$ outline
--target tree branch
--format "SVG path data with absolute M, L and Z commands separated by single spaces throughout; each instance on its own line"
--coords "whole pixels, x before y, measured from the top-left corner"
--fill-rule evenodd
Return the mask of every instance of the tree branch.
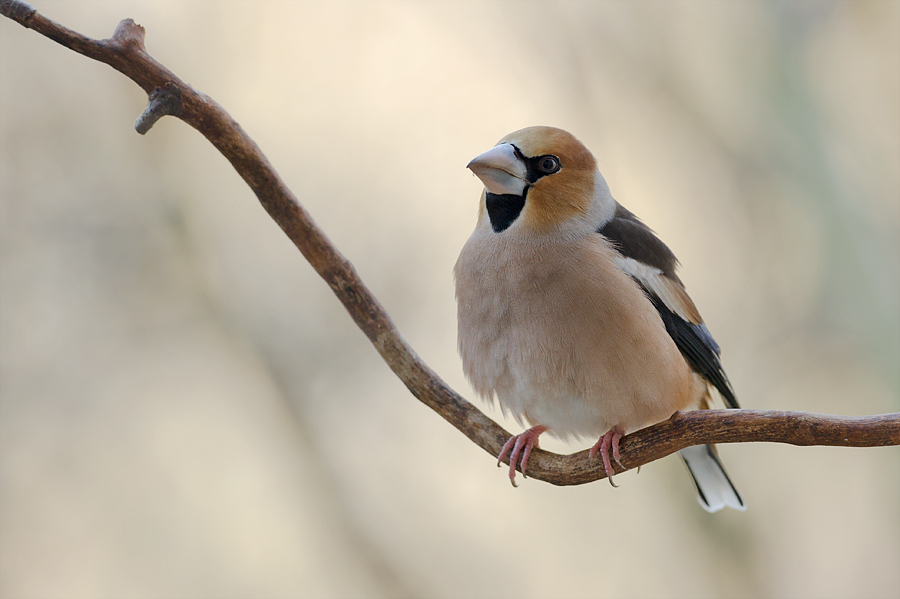
M 150 96 L 147 108 L 134 124 L 137 131 L 144 135 L 161 116 L 174 115 L 199 131 L 228 159 L 269 213 L 331 289 L 395 374 L 406 384 L 411 393 L 490 454 L 497 456 L 510 434 L 450 388 L 418 357 L 401 335 L 382 306 L 362 282 L 351 264 L 330 242 L 280 178 L 256 144 L 217 102 L 187 85 L 145 51 L 143 28 L 127 18 L 119 23 L 111 39 L 92 40 L 45 17 L 28 4 L 14 0 L 0 1 L 1 14 L 79 53 L 109 65 L 137 83 Z M 799 445 L 832 445 L 862 447 L 900 445 L 900 413 L 866 417 L 843 417 L 797 412 L 750 410 L 707 410 L 674 415 L 671 419 L 623 437 L 620 446 L 622 462 L 632 469 L 689 446 L 706 443 L 775 442 Z M 536 449 L 529 461 L 529 476 L 557 485 L 583 484 L 606 477 L 601 466 L 588 460 L 587 450 L 564 456 Z

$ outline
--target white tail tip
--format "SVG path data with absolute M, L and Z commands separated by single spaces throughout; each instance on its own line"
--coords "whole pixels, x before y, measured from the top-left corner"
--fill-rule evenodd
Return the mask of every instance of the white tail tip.
M 726 507 L 740 511 L 746 511 L 746 505 L 724 469 L 714 448 L 709 445 L 698 445 L 681 450 L 680 453 L 695 483 L 698 493 L 698 501 L 705 510 L 710 513 L 717 512 Z

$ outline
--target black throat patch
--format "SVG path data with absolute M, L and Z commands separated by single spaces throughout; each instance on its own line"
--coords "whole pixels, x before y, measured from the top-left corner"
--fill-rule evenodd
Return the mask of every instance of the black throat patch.
M 522 195 L 486 193 L 486 206 L 489 216 L 492 228 L 497 233 L 504 231 L 514 222 L 521 212 L 525 204 L 528 187 L 526 188 Z

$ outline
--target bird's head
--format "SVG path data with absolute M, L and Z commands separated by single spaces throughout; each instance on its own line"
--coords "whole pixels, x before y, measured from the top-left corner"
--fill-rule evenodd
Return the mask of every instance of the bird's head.
M 504 137 L 497 145 L 473 159 L 467 166 L 485 184 L 480 219 L 488 218 L 493 231 L 521 237 L 576 236 L 594 232 L 614 215 L 615 203 L 592 155 L 582 143 L 569 133 L 557 128 L 538 126 L 519 130 Z

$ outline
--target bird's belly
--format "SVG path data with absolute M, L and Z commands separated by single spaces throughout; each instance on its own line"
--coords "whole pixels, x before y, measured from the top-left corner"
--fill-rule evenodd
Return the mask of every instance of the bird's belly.
M 497 399 L 503 410 L 525 424 L 546 426 L 550 433 L 558 437 L 596 437 L 617 426 L 629 432 L 668 418 L 675 410 L 688 408 L 699 396 L 699 387 L 650 302 L 628 277 L 617 270 L 594 271 L 593 276 L 573 276 L 565 271 L 566 261 L 556 257 L 555 268 L 533 272 L 522 268 L 496 271 L 493 276 L 480 276 L 472 281 L 464 269 L 457 268 L 457 285 L 460 352 L 467 377 L 480 396 Z M 573 268 L 584 268 L 577 260 Z
M 539 424 L 547 427 L 549 433 L 559 438 L 597 438 L 612 427 L 609 411 L 590 398 L 578 395 L 573 390 L 559 389 L 548 389 L 546 385 L 533 384 L 524 377 L 510 388 L 499 382 L 495 392 L 501 408 L 515 417 L 518 422 L 524 426 L 534 426 Z M 602 389 L 597 389 L 598 393 L 602 393 Z
M 491 341 L 482 341 L 481 355 L 490 358 L 464 360 L 468 377 L 482 396 L 496 397 L 502 409 L 524 424 L 546 426 L 550 433 L 558 437 L 598 437 L 616 425 L 629 432 L 665 419 L 677 409 L 684 409 L 686 405 L 672 406 L 672 398 L 678 395 L 670 361 L 666 355 L 630 342 L 618 343 L 604 338 L 599 326 L 588 327 L 596 334 L 585 340 L 584 334 L 560 323 L 555 333 L 544 328 L 544 334 L 535 335 L 534 328 L 524 329 L 515 325 L 508 326 Z M 591 347 L 591 352 L 583 354 L 576 348 Z

